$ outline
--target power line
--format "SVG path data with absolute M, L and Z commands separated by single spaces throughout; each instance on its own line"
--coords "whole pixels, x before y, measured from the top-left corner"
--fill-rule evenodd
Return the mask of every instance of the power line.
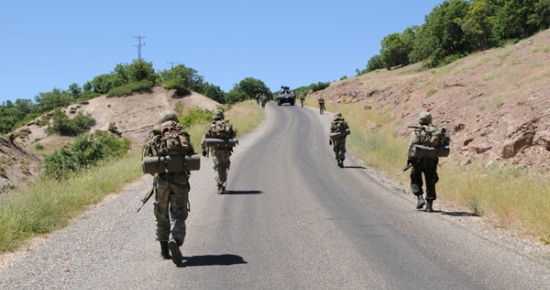
M 171 68 L 173 68 L 174 64 L 178 64 L 178 62 L 168 62 L 166 63 L 171 64 Z
M 145 36 L 140 36 L 136 37 L 134 35 L 134 38 L 137 38 L 139 40 L 139 44 L 137 45 L 133 45 L 138 47 L 138 60 L 139 60 L 143 59 L 141 57 L 141 46 L 144 46 L 145 44 L 144 42 L 142 45 L 141 40 L 143 38 L 145 38 Z

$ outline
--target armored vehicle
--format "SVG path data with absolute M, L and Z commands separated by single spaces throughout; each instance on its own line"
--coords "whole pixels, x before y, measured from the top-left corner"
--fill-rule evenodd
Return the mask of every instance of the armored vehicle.
M 295 93 L 288 88 L 290 87 L 285 86 L 281 86 L 281 91 L 280 89 L 277 93 L 277 105 L 280 106 L 285 103 L 290 103 L 290 105 L 295 105 L 296 97 Z

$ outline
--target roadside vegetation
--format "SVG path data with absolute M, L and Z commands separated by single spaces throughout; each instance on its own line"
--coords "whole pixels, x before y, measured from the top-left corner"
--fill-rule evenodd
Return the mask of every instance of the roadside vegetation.
M 98 203 L 107 195 L 120 191 L 127 184 L 133 182 L 143 176 L 141 169 L 140 148 L 136 148 L 125 154 L 130 144 L 124 139 L 118 141 L 104 132 L 94 136 L 80 135 L 70 149 L 46 157 L 46 169 L 49 163 L 53 174 L 42 175 L 34 185 L 19 189 L 0 199 L 0 252 L 12 250 L 22 245 L 27 239 L 52 232 L 68 225 L 71 219 L 77 217 L 91 205 Z M 264 111 L 256 105 L 254 101 L 247 101 L 231 106 L 226 112 L 226 117 L 238 130 L 238 137 L 249 133 L 261 123 L 265 116 Z M 206 126 L 211 120 L 212 112 L 197 108 L 186 129 L 191 135 L 193 144 L 196 151 L 200 150 L 200 142 Z M 69 166 L 69 170 L 75 166 L 78 170 L 55 171 L 55 163 Z M 184 120 L 187 116 L 178 116 Z M 90 157 L 106 157 L 88 159 Z
M 455 214 L 475 215 L 482 216 L 497 227 L 515 230 L 540 237 L 543 242 L 550 243 L 550 197 L 549 193 L 550 183 L 543 173 L 535 169 L 499 168 L 495 166 L 486 167 L 475 165 L 471 165 L 467 167 L 459 166 L 457 162 L 450 162 L 444 158 L 440 158 L 440 166 L 438 172 L 440 179 L 437 185 L 438 201 L 454 209 Z M 406 165 L 408 139 L 404 140 L 397 138 L 393 127 L 390 123 L 394 120 L 384 108 L 380 110 L 364 110 L 363 106 L 326 103 L 327 110 L 333 112 L 338 111 L 342 113 L 350 125 L 352 133 L 348 138 L 348 145 L 367 165 L 380 170 L 403 183 L 407 189 L 410 182 L 409 171 L 397 176 Z M 307 105 L 318 107 L 316 100 L 306 98 Z

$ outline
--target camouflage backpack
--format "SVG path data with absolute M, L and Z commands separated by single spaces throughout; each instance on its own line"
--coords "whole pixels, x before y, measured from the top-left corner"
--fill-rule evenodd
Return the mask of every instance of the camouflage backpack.
M 212 135 L 213 138 L 224 139 L 230 139 L 234 137 L 234 130 L 232 126 L 228 121 L 222 120 L 217 120 L 211 125 L 211 129 L 210 131 Z
M 336 120 L 331 123 L 331 130 L 330 128 L 331 133 L 333 133 L 342 132 L 348 128 L 346 125 L 346 122 L 343 120 Z
M 167 121 L 157 125 L 156 124 L 151 132 L 147 141 L 143 146 L 143 157 L 178 155 L 184 155 L 193 154 L 194 150 L 191 144 L 189 134 L 183 130 L 182 126 L 179 122 L 173 121 Z
M 431 147 L 448 146 L 450 143 L 450 138 L 447 136 L 445 128 L 441 129 L 434 125 L 431 124 L 427 126 L 423 126 L 424 130 L 420 130 L 420 137 L 421 145 Z

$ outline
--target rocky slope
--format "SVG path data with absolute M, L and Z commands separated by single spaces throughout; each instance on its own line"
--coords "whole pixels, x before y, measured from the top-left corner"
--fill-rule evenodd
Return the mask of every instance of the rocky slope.
M 418 64 L 391 70 L 381 70 L 331 84 L 327 89 L 308 95 L 312 98 L 324 97 L 327 101 L 363 106 L 367 109 L 379 109 L 385 106 L 395 118 L 394 123 L 398 136 L 408 138 L 410 131 L 406 127 L 417 124 L 416 118 L 421 111 L 425 110 L 432 113 L 434 123 L 449 129 L 452 135 L 452 160 L 462 166 L 475 162 L 481 162 L 486 166 L 520 166 L 550 168 L 550 31 L 546 31 L 513 45 L 481 52 L 466 57 L 444 67 L 427 70 Z

